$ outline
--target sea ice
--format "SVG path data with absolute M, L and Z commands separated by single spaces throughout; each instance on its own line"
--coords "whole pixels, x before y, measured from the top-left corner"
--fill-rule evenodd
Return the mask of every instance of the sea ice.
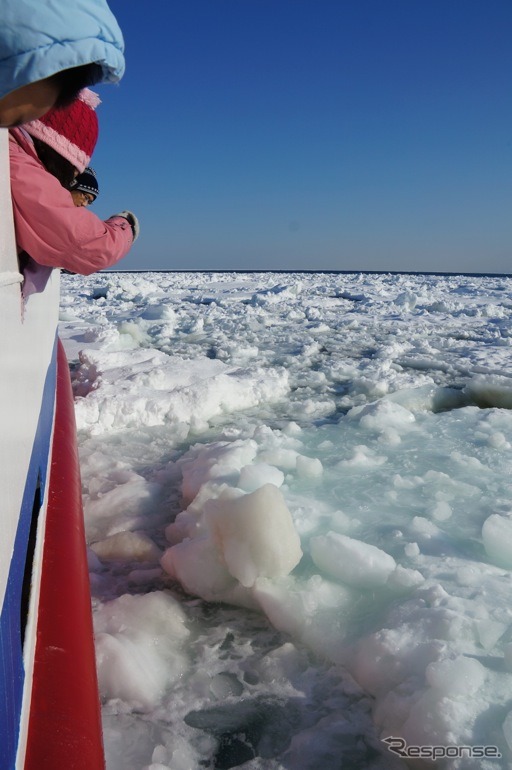
M 510 703 L 512 550 L 511 507 L 512 428 L 510 363 L 512 280 L 504 277 L 335 274 L 212 273 L 104 274 L 88 277 L 64 276 L 61 332 L 72 367 L 76 409 L 107 762 L 107 770 L 184 769 L 206 766 L 312 770 L 334 770 L 340 766 L 393 770 L 405 767 L 380 740 L 394 734 L 414 745 L 498 746 L 501 759 L 448 759 L 443 770 L 507 770 L 512 762 Z
M 295 530 L 290 513 L 278 488 L 271 484 L 266 484 L 253 492 L 234 497 L 227 492 L 206 501 L 203 508 L 204 528 L 198 537 L 184 540 L 167 550 L 162 560 L 162 566 L 173 575 L 185 580 L 185 584 L 190 587 L 192 579 L 197 587 L 201 584 L 207 587 L 205 592 L 195 591 L 201 595 L 214 593 L 218 600 L 222 600 L 222 591 L 234 588 L 236 579 L 244 588 L 251 588 L 258 577 L 275 577 L 288 574 L 299 562 L 302 554 L 299 538 Z M 185 578 L 184 569 L 189 577 Z
M 491 561 L 496 565 L 510 569 L 512 568 L 512 517 L 507 517 L 497 514 L 493 514 L 485 520 L 482 529 L 482 538 L 485 549 Z
M 104 604 L 94 614 L 95 624 L 97 662 L 100 692 L 103 699 L 121 699 L 136 709 L 149 711 L 158 704 L 167 687 L 187 670 L 188 665 L 184 647 L 190 632 L 184 624 L 185 616 L 178 602 L 168 594 L 161 591 L 142 595 L 125 595 Z
M 366 588 L 384 585 L 396 566 L 394 558 L 380 549 L 374 546 L 332 531 L 323 536 L 318 536 L 310 539 L 310 549 L 312 558 L 316 566 L 329 575 L 351 585 Z

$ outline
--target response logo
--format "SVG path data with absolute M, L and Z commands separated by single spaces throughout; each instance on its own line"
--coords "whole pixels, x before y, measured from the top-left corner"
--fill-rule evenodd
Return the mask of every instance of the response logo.
M 475 758 L 501 758 L 501 754 L 497 746 L 492 745 L 482 746 L 466 746 L 442 745 L 408 746 L 404 738 L 390 736 L 382 740 L 387 744 L 388 750 L 403 758 L 409 759 L 416 758 L 435 760 L 447 758 L 460 758 L 464 757 Z

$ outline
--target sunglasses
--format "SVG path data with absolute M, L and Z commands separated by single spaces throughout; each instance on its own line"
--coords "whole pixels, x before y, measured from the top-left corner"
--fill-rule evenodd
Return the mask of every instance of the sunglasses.
M 86 205 L 90 205 L 94 202 L 95 198 L 92 194 L 80 190 L 77 190 L 73 191 L 76 196 L 79 196 L 84 203 Z

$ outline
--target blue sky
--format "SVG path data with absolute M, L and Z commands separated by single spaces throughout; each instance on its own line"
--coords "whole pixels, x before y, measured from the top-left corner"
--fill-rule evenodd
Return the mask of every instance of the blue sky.
M 141 236 L 121 266 L 127 269 L 285 269 L 512 272 L 512 3 L 508 0 L 148 0 L 144 3 L 109 0 L 125 36 L 127 71 L 119 86 L 100 86 L 100 139 L 92 163 L 99 176 L 101 194 L 94 208 L 102 218 L 126 207 L 140 218 Z

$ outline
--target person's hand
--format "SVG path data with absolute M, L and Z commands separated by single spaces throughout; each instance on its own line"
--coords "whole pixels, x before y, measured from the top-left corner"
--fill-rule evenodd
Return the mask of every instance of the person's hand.
M 139 235 L 140 229 L 139 222 L 136 216 L 131 211 L 125 210 L 116 216 L 120 216 L 126 219 L 129 223 L 132 229 L 133 237 L 133 241 L 135 241 Z

